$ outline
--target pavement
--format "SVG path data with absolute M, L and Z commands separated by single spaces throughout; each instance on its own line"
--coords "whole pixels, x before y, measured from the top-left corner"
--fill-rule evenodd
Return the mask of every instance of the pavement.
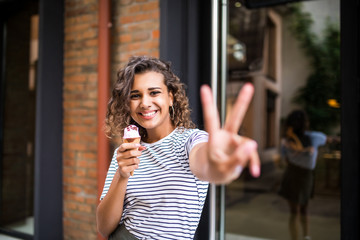
M 288 225 L 289 211 L 287 202 L 277 194 L 284 168 L 274 165 L 262 168 L 264 169 L 261 179 L 252 179 L 246 176 L 238 180 L 227 186 L 226 191 L 226 205 L 225 224 L 226 240 L 266 240 L 270 239 L 283 240 L 290 240 Z M 314 198 L 310 200 L 309 207 L 309 229 L 312 240 L 336 240 L 340 239 L 340 191 L 339 186 L 336 181 L 339 181 L 336 177 L 330 181 L 325 173 L 322 169 L 317 169 Z

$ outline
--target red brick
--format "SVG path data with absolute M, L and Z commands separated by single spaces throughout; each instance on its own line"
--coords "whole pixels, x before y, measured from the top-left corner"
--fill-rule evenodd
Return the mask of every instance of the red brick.
M 152 33 L 152 37 L 156 39 L 159 39 L 160 35 L 160 31 L 157 29 L 155 30 L 153 30 Z
M 132 34 L 132 36 L 134 42 L 140 41 L 144 41 L 149 39 L 150 38 L 150 34 L 147 32 L 139 32 Z
M 66 176 L 73 176 L 75 174 L 75 170 L 70 167 L 76 166 L 75 165 L 73 161 L 69 161 L 70 164 L 65 165 L 63 170 L 63 174 Z
M 82 83 L 86 81 L 87 77 L 86 75 L 82 74 L 78 74 L 76 75 L 68 76 L 67 75 L 66 80 L 73 83 Z
M 74 201 L 81 203 L 85 203 L 85 197 L 80 195 L 74 194 L 69 192 L 65 192 L 64 195 L 64 200 L 67 201 L 67 200 Z
M 145 11 L 157 10 L 159 9 L 159 5 L 158 1 L 154 1 L 152 2 L 146 3 L 142 5 L 142 10 Z
M 95 29 L 87 29 L 86 31 L 82 33 L 81 38 L 86 39 L 91 39 L 97 37 L 97 30 Z
M 81 67 L 73 66 L 75 67 L 69 67 L 65 68 L 64 73 L 65 76 L 70 74 L 79 73 L 81 71 Z
M 132 0 L 120 0 L 120 6 L 125 6 L 130 4 L 134 1 Z
M 74 66 L 78 66 L 85 65 L 89 63 L 89 59 L 85 57 L 81 58 L 71 59 L 65 59 L 64 63 L 65 67 L 72 66 L 70 67 Z
M 119 41 L 120 45 L 122 43 L 126 43 L 131 42 L 132 38 L 133 37 L 129 34 L 122 34 L 121 36 L 120 34 Z
M 140 5 L 132 5 L 128 7 L 124 10 L 129 14 L 136 13 L 141 11 L 142 10 L 142 6 Z
M 78 205 L 78 208 L 80 212 L 91 213 L 92 211 L 92 207 L 89 205 L 81 204 L 83 205 Z
M 88 173 L 87 174 L 88 177 L 93 177 L 91 178 L 97 177 L 97 171 L 92 169 L 89 169 Z

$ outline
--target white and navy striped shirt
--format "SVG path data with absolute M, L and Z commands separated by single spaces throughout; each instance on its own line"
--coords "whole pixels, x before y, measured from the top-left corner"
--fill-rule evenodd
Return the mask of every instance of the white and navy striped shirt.
M 160 141 L 150 144 L 142 142 L 140 143 L 148 148 L 141 153 L 139 167 L 129 179 L 125 196 L 123 212 L 121 223 L 124 223 L 129 232 L 139 239 L 172 239 L 176 240 L 185 239 L 193 239 L 201 214 L 207 193 L 208 183 L 200 180 L 191 172 L 189 165 L 189 155 L 191 150 L 196 144 L 208 141 L 208 134 L 198 129 L 188 129 L 178 128 Z M 107 193 L 114 175 L 118 167 L 115 151 L 107 176 L 101 199 L 103 199 Z

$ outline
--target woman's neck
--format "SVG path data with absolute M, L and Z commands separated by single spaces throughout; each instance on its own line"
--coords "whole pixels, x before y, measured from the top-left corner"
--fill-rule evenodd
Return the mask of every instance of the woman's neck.
M 170 133 L 174 131 L 175 127 L 175 126 L 171 124 L 165 130 L 164 128 L 160 129 L 146 129 L 147 133 L 147 137 L 146 137 L 144 142 L 149 143 L 153 143 L 158 141 L 169 135 Z

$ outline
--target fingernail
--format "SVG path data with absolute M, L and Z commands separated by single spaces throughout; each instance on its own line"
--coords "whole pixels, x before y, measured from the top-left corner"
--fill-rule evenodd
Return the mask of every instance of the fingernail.
M 239 165 L 240 166 L 237 166 L 235 170 L 235 174 L 240 175 L 242 173 L 243 169 L 243 167 Z
M 260 167 L 258 165 L 254 165 L 253 167 L 252 165 L 251 171 L 253 176 L 255 177 L 259 177 L 260 175 Z

